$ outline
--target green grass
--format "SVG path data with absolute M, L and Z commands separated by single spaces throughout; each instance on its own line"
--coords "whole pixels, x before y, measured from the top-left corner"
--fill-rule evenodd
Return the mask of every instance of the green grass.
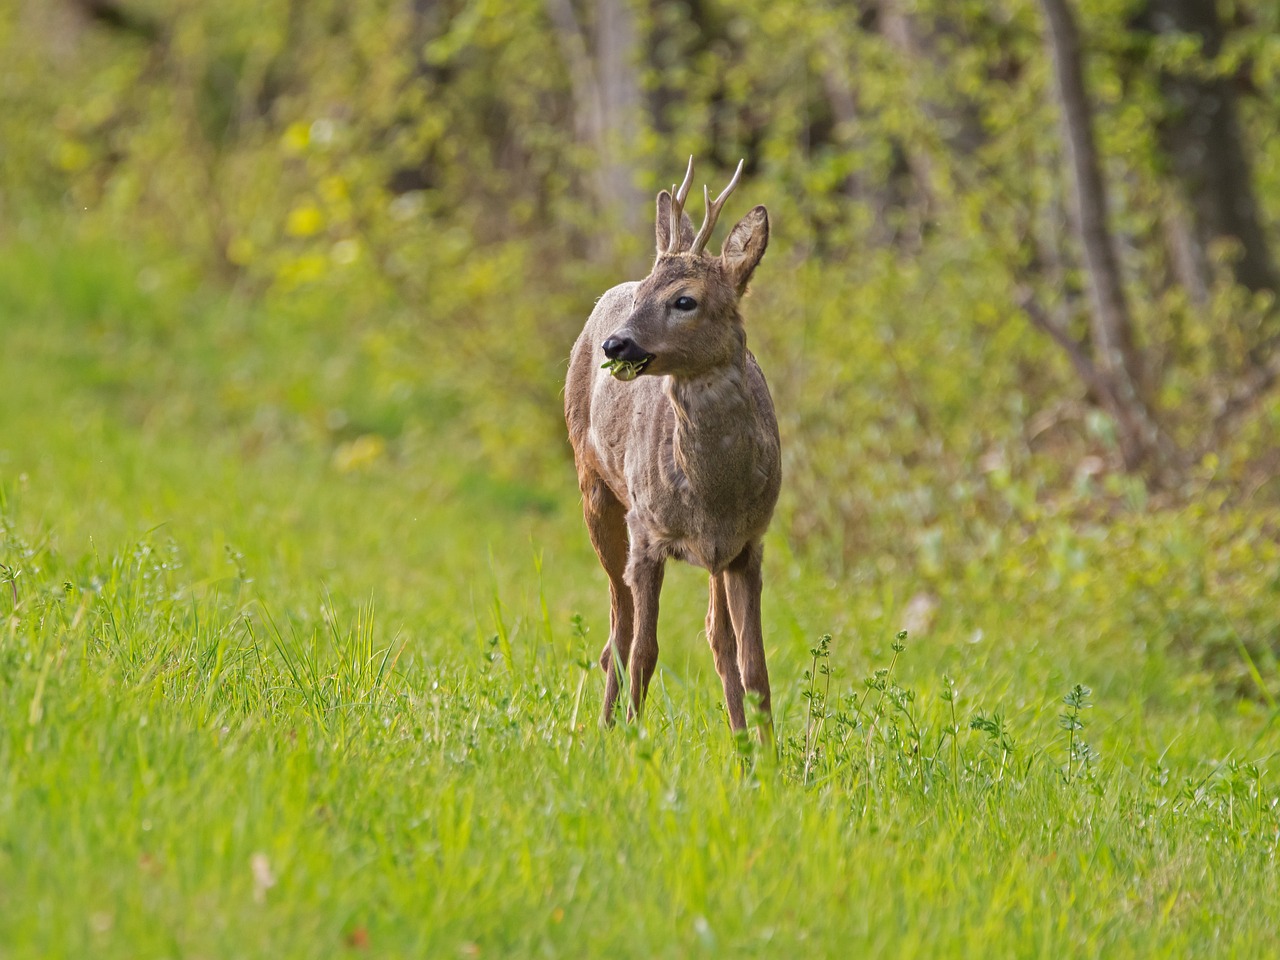
M 1274 570 L 1251 554 L 1236 585 L 1161 596 L 1200 562 L 1192 516 L 1171 516 L 1110 539 L 1045 516 L 1033 536 L 1012 523 L 998 550 L 1008 568 L 963 567 L 929 631 L 893 649 L 917 577 L 902 563 L 873 578 L 832 576 L 775 532 L 768 545 L 765 615 L 781 751 L 775 762 L 731 740 L 701 628 L 704 578 L 673 567 L 663 596 L 662 653 L 644 727 L 596 730 L 602 676 L 590 667 L 607 628 L 607 592 L 581 523 L 571 465 L 558 437 L 539 461 L 476 452 L 470 425 L 505 408 L 464 415 L 465 374 L 424 354 L 408 393 L 364 350 L 371 329 L 283 304 L 246 304 L 174 285 L 140 293 L 137 262 L 103 247 L 9 245 L 0 268 L 0 957 L 445 956 L 1261 956 L 1274 950 L 1280 791 L 1275 780 L 1274 664 L 1239 639 L 1237 595 L 1274 610 Z M 1224 624 L 1221 647 L 1247 695 L 1224 691 L 1178 634 Z

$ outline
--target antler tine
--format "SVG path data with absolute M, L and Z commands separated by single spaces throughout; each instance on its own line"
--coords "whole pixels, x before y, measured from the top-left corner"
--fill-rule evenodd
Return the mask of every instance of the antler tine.
M 694 156 L 690 155 L 685 176 L 678 192 L 678 199 L 682 205 L 686 200 L 693 180 L 694 170 Z
M 710 201 L 708 188 L 704 185 L 704 201 L 707 211 L 705 220 L 689 251 L 696 254 L 701 252 L 710 239 L 722 207 L 739 182 L 744 168 L 745 160 L 740 160 L 735 173 L 730 182 L 713 203 Z
M 672 198 L 670 216 L 670 232 L 667 253 L 680 253 L 680 230 L 685 203 L 692 182 L 694 170 L 694 159 L 691 154 L 683 182 L 678 190 L 673 183 L 671 190 Z

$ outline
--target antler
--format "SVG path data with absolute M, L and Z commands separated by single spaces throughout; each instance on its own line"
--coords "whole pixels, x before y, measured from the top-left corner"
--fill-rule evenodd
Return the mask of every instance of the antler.
M 678 191 L 675 185 L 671 186 L 670 232 L 667 253 L 680 253 L 682 219 L 684 207 L 692 181 L 694 169 L 694 160 L 692 154 L 689 159 L 686 175 Z
M 690 253 L 697 254 L 701 252 L 710 239 L 721 209 L 728 197 L 736 187 L 741 177 L 744 166 L 744 160 L 740 160 L 735 173 L 730 182 L 713 203 L 710 201 L 708 188 L 704 185 L 704 201 L 707 211 L 705 220 L 690 248 Z M 692 173 L 692 158 L 689 172 Z

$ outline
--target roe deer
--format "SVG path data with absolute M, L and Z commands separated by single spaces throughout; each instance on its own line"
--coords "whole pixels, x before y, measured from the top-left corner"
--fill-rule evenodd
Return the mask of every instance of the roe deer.
M 736 732 L 745 728 L 744 689 L 756 698 L 762 741 L 771 742 L 770 693 L 761 625 L 762 543 L 782 483 L 777 420 L 764 376 L 747 346 L 739 303 L 769 241 L 766 207 L 754 206 L 731 231 L 718 258 L 704 252 L 723 204 L 742 176 L 742 162 L 727 188 L 712 203 L 705 187 L 706 217 L 696 237 L 684 207 L 693 175 L 692 157 L 682 185 L 657 194 L 657 260 L 646 279 L 614 286 L 599 299 L 572 351 L 565 390 L 565 411 L 590 538 L 611 585 L 610 637 L 599 658 L 607 677 L 601 723 L 612 725 L 624 669 L 630 681 L 629 718 L 639 716 L 656 663 L 659 598 L 667 558 L 677 558 L 707 569 L 711 577 L 706 633 L 723 686 L 731 728 Z

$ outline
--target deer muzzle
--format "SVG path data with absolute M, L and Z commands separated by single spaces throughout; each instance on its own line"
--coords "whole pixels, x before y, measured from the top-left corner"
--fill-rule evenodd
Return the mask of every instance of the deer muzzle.
M 644 370 L 655 357 L 644 350 L 629 337 L 612 336 L 604 341 L 601 348 L 607 359 L 603 365 L 615 379 L 626 381 L 632 380 Z

